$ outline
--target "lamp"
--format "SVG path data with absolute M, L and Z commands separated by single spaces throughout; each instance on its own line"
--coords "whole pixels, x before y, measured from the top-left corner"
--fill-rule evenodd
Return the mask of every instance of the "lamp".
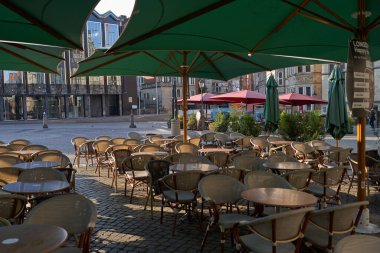
M 201 112 L 203 115 L 203 89 L 205 85 L 205 81 L 204 79 L 200 79 L 199 82 L 199 87 L 201 91 Z

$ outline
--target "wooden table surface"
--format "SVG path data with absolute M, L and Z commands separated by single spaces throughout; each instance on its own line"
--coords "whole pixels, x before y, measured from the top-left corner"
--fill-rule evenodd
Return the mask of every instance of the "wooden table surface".
M 224 152 L 229 153 L 234 152 L 234 149 L 224 148 L 201 148 L 203 149 L 199 149 L 198 152 L 202 153 L 217 152 Z
M 193 163 L 188 163 L 186 164 L 175 164 L 170 166 L 170 170 L 175 172 L 188 171 L 200 171 L 209 173 L 218 171 L 218 167 L 216 165 L 212 164 Z
M 278 188 L 254 188 L 243 191 L 241 195 L 244 199 L 251 201 L 258 204 L 267 205 L 277 207 L 297 208 L 309 206 L 316 204 L 318 199 L 314 196 L 310 194 L 300 191 L 288 189 Z
M 262 164 L 264 168 L 279 170 L 294 170 L 305 169 L 309 169 L 312 167 L 308 164 L 307 164 L 299 162 L 266 162 Z
M 58 162 L 44 161 L 32 161 L 34 162 L 29 162 L 21 163 L 13 165 L 13 167 L 14 167 L 25 170 L 26 169 L 43 168 L 49 168 L 54 167 L 59 165 L 59 163 Z
M 0 252 L 19 253 L 45 253 L 54 252 L 58 248 L 65 242 L 67 238 L 67 234 L 66 230 L 60 227 L 52 225 L 44 224 L 24 224 L 20 225 L 15 225 L 3 227 L 0 227 Z
M 64 191 L 70 187 L 70 185 L 67 181 L 51 180 L 53 181 L 49 181 L 27 182 L 16 182 L 4 185 L 2 189 L 5 191 L 12 193 L 21 194 L 37 194 L 48 193 Z

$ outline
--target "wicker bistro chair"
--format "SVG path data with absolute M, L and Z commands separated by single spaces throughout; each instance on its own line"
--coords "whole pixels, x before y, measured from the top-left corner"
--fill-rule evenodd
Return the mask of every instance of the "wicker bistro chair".
M 324 160 L 324 163 L 321 165 L 327 167 L 346 166 L 348 169 L 350 165 L 348 159 L 348 158 L 351 153 L 353 149 L 354 148 L 343 148 L 338 150 L 327 154 L 323 160 Z
M 265 169 L 262 165 L 262 164 L 267 161 L 259 158 L 260 157 L 248 156 L 238 156 L 234 158 L 233 157 L 232 164 L 233 164 L 235 168 L 244 170 L 248 172 L 250 171 L 265 170 Z
M 140 185 L 144 185 L 148 186 L 149 172 L 145 169 L 148 162 L 152 160 L 154 160 L 154 156 L 150 155 L 135 155 L 137 156 L 132 156 L 125 159 L 122 163 L 122 167 L 125 172 L 125 189 L 124 194 L 126 197 L 127 188 L 127 184 L 131 184 L 131 188 L 130 203 L 132 203 L 133 194 L 136 187 Z
M 22 144 L 26 146 L 26 145 L 30 145 L 32 143 L 28 140 L 24 139 L 15 139 L 11 141 L 10 140 L 9 144 Z
M 208 153 L 205 157 L 209 160 L 220 169 L 227 168 L 230 163 L 230 156 L 228 153 L 222 152 L 215 152 L 211 153 Z
M 144 137 L 140 134 L 136 132 L 130 132 L 129 131 L 128 136 L 130 139 L 134 139 L 140 141 L 140 143 L 143 141 Z
M 10 147 L 6 146 L 0 146 L 0 153 L 6 152 L 13 151 Z
M 22 159 L 17 157 L 11 156 L 1 155 L 0 153 L 0 168 L 5 167 L 11 167 L 16 164 L 20 163 L 24 163 L 24 159 L 23 161 Z
M 280 175 L 283 177 L 295 188 L 298 190 L 303 190 L 307 188 L 310 182 L 312 176 L 315 171 L 316 170 L 308 169 L 299 169 L 301 170 L 297 170 L 286 172 L 287 173 Z
M 328 208 L 320 210 L 316 210 L 311 214 L 308 227 L 305 233 L 305 245 L 313 248 L 325 250 L 328 252 L 332 252 L 337 242 L 345 236 L 355 233 L 355 228 L 358 224 L 363 210 L 369 203 L 368 201 L 362 201 Z
M 49 224 L 58 226 L 63 228 L 67 231 L 69 235 L 74 236 L 76 245 L 71 247 L 65 245 L 64 247 L 54 252 L 81 252 L 86 253 L 90 251 L 91 235 L 96 223 L 97 215 L 96 205 L 84 196 L 77 194 L 66 194 L 64 195 L 56 196 L 44 201 L 33 208 L 29 213 L 25 222 L 27 224 Z M 79 240 L 77 239 L 79 234 Z
M 65 174 L 56 169 L 50 168 L 35 168 L 33 169 L 25 170 L 21 172 L 19 176 L 17 181 L 20 182 L 27 182 L 46 181 L 54 180 L 61 181 L 67 181 Z
M 24 213 L 27 202 L 27 198 L 25 196 L 14 194 L 0 194 L 0 217 L 7 219 L 10 223 L 14 224 L 18 224 L 22 223 L 24 217 Z
M 15 151 L 19 151 L 23 149 L 23 148 L 27 146 L 27 145 L 19 143 L 11 143 L 13 144 L 8 144 L 7 147 L 12 150 Z
M 2 152 L 1 151 L 0 156 L 9 156 L 16 157 L 22 159 L 25 163 L 24 157 L 23 155 L 16 153 L 12 151 L 5 151 L 7 152 Z
M 283 153 L 275 153 L 271 155 L 270 155 L 267 160 L 268 163 L 285 162 L 298 162 L 298 161 L 295 157 L 287 155 Z
M 345 174 L 346 168 L 341 166 L 342 167 L 325 168 L 318 171 L 313 174 L 311 178 L 312 183 L 304 190 L 314 195 L 319 198 L 319 206 L 324 208 L 327 207 L 327 202 L 330 200 L 334 200 L 340 206 L 340 198 L 339 194 L 341 185 Z M 337 188 L 334 190 L 330 187 Z
M 157 152 L 155 151 L 161 152 L 165 151 L 164 149 L 159 146 L 155 144 L 144 144 L 146 145 L 143 145 L 139 148 L 139 152 Z
M 113 173 L 111 186 L 112 188 L 115 184 L 115 192 L 117 192 L 118 188 L 117 181 L 118 183 L 118 177 L 121 175 L 125 176 L 125 172 L 123 166 L 123 161 L 127 158 L 131 156 L 131 151 L 127 148 L 123 149 L 118 149 L 114 150 L 111 152 L 111 156 L 113 161 L 113 167 L 112 171 Z
M 252 145 L 250 141 L 253 137 L 251 136 L 243 136 L 243 137 L 234 141 L 233 142 L 236 147 L 237 150 L 250 150 L 252 149 Z
M 153 220 L 153 206 L 154 196 L 156 196 L 162 194 L 161 188 L 159 186 L 158 180 L 169 174 L 169 168 L 171 164 L 170 162 L 163 160 L 152 160 L 147 163 L 146 168 L 146 169 L 149 173 L 148 184 L 148 195 L 145 204 L 144 209 L 145 211 L 149 200 L 150 200 L 151 216 Z
M 39 151 L 44 150 L 48 150 L 48 147 L 44 145 L 34 144 L 26 146 L 25 147 L 21 149 L 23 150 L 34 150 Z
M 113 138 L 109 136 L 98 136 L 94 139 L 97 140 L 110 140 Z
M 92 146 L 95 152 L 96 159 L 97 163 L 95 171 L 95 173 L 98 172 L 99 177 L 100 175 L 100 171 L 102 167 L 106 167 L 108 172 L 107 176 L 109 177 L 110 172 L 112 163 L 109 158 L 107 152 L 108 147 L 113 144 L 108 140 L 95 140 Z
M 80 165 L 80 158 L 86 158 L 86 162 L 87 160 L 87 154 L 84 149 L 85 148 L 81 148 L 82 145 L 88 141 L 88 138 L 84 137 L 75 137 L 71 139 L 71 142 L 74 148 L 75 155 L 73 163 L 74 165 L 76 161 L 77 163 L 78 169 Z M 86 164 L 86 170 L 87 168 L 87 162 Z
M 163 159 L 173 164 L 177 164 L 180 163 L 184 164 L 189 163 L 201 163 L 212 164 L 212 162 L 205 157 L 195 155 L 187 153 L 178 153 L 167 156 Z
M 126 139 L 123 144 L 130 146 L 131 146 L 131 151 L 133 151 L 133 148 L 139 145 L 143 144 L 141 140 L 137 139 Z
M 201 143 L 201 138 L 199 137 L 195 137 L 188 140 L 189 143 L 199 147 Z
M 231 141 L 234 141 L 241 138 L 245 136 L 245 135 L 242 134 L 237 132 L 232 132 L 231 134 L 230 132 L 229 139 L 230 137 Z
M 7 219 L 0 217 L 0 227 L 7 226 L 11 226 L 12 225 Z
M 253 149 L 255 149 L 257 150 L 260 157 L 264 158 L 269 156 L 269 152 L 270 144 L 267 140 L 262 138 L 257 137 L 255 138 L 251 138 L 250 141 L 253 147 Z
M 38 151 L 32 154 L 31 157 L 31 161 L 34 161 L 35 160 L 37 156 L 45 154 L 61 154 L 63 153 L 59 150 L 40 150 L 42 151 Z
M 71 168 L 73 167 L 69 157 L 64 154 L 60 153 L 45 153 L 40 155 L 39 155 L 33 160 L 36 161 L 48 161 L 60 163 L 58 165 L 53 168 Z
M 1 167 L 0 170 L 0 187 L 4 186 L 6 184 L 10 183 L 17 182 L 18 177 L 21 172 L 21 169 L 16 168 L 12 167 Z
M 198 153 L 199 147 L 193 144 L 187 143 L 178 143 L 175 147 L 177 152 L 180 153 L 189 153 L 194 155 L 198 155 Z
M 75 192 L 76 184 L 76 176 L 77 170 L 71 167 L 67 168 L 55 168 L 59 171 L 64 174 L 67 180 L 70 185 L 70 190 L 73 192 Z
M 317 150 L 305 143 L 299 143 L 293 142 L 291 145 L 295 153 L 295 157 L 301 162 L 303 162 L 311 165 L 312 167 L 317 169 L 319 164 L 320 164 L 321 158 L 319 153 Z
M 124 143 L 126 139 L 126 138 L 121 137 L 118 137 L 110 139 L 111 143 L 114 145 L 119 145 L 124 144 Z
M 313 208 L 304 208 L 293 210 L 271 215 L 253 220 L 254 221 L 242 221 L 233 226 L 233 233 L 236 243 L 236 247 L 239 252 L 271 253 L 282 252 L 300 252 L 304 232 L 307 226 L 308 217 Z M 245 231 L 247 230 L 252 233 L 242 235 L 240 231 Z M 297 242 L 294 244 L 290 242 Z
M 163 210 L 164 206 L 170 207 L 174 212 L 174 219 L 172 231 L 172 235 L 174 235 L 176 226 L 178 213 L 184 210 L 189 216 L 189 210 L 191 213 L 195 209 L 197 202 L 197 191 L 198 183 L 202 176 L 202 172 L 198 171 L 186 171 L 184 172 L 172 173 L 159 180 L 162 193 L 161 216 L 160 221 L 161 225 L 163 221 Z
M 232 142 L 230 138 L 227 134 L 221 133 L 216 133 L 214 136 L 214 138 L 219 147 L 232 147 Z
M 220 229 L 220 236 L 221 252 L 224 252 L 225 235 L 225 231 L 232 228 L 233 225 L 238 222 L 244 220 L 252 220 L 253 218 L 249 216 L 241 214 L 240 213 L 237 203 L 241 198 L 241 192 L 245 190 L 246 188 L 241 182 L 231 177 L 224 175 L 210 175 L 201 179 L 198 185 L 198 190 L 202 198 L 209 207 L 211 216 L 209 220 L 208 225 L 201 244 L 201 250 L 203 250 L 208 235 L 210 230 L 213 225 L 218 225 Z M 232 213 L 232 206 L 236 207 L 238 213 Z
M 211 132 L 207 132 L 205 133 L 204 133 L 200 136 L 201 140 L 201 146 L 203 146 L 205 144 L 215 144 L 216 140 L 215 142 L 215 134 L 217 133 Z

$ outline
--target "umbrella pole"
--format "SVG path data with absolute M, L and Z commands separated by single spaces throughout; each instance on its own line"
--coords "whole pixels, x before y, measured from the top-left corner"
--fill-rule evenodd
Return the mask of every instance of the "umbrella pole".
M 358 173 L 358 185 L 357 200 L 360 201 L 365 201 L 366 199 L 366 180 L 367 174 L 366 176 L 365 161 L 366 158 L 365 153 L 365 134 L 366 118 L 364 117 L 358 117 L 357 130 L 357 145 L 358 159 L 358 163 L 359 171 L 362 173 Z
M 336 140 L 336 147 L 339 147 L 339 140 L 338 139 L 334 139 Z
M 183 87 L 182 86 L 183 96 L 182 106 L 183 116 L 183 143 L 186 143 L 187 141 L 187 92 L 188 80 L 188 76 L 187 72 L 185 72 L 182 77 L 182 81 Z

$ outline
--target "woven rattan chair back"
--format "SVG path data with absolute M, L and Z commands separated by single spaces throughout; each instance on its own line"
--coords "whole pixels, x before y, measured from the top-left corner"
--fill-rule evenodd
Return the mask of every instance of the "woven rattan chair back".
M 113 137 L 107 136 L 98 136 L 94 139 L 97 140 L 106 140 L 110 141 L 112 138 Z
M 230 139 L 228 135 L 223 133 L 216 133 L 214 136 L 214 138 L 216 141 L 218 145 L 218 146 L 222 147 L 226 145 L 226 144 L 230 142 Z
M 13 150 L 9 147 L 7 146 L 6 146 L 0 146 L 0 153 L 11 151 Z
M 295 157 L 287 155 L 281 152 L 277 153 L 275 153 L 269 156 L 267 160 L 267 162 L 271 163 L 284 162 L 298 162 L 298 161 Z
M 0 217 L 7 219 L 9 222 L 18 224 L 22 221 L 26 204 L 28 199 L 24 196 L 15 194 L 0 194 Z
M 248 171 L 253 171 L 264 170 L 264 167 L 261 165 L 266 161 L 258 157 L 252 156 L 238 156 L 234 158 L 233 157 L 232 163 L 236 169 L 242 169 Z
M 195 137 L 188 140 L 189 143 L 199 147 L 201 142 L 201 138 L 199 137 Z
M 26 146 L 26 145 L 30 145 L 32 143 L 28 140 L 24 139 L 15 139 L 11 141 L 10 140 L 9 144 L 22 144 Z
M 292 171 L 286 173 L 282 175 L 292 186 L 298 190 L 304 190 L 309 185 L 312 175 L 315 171 L 316 170 L 308 169 L 302 169 L 298 170 Z
M 193 144 L 189 143 L 178 143 L 176 146 L 176 151 L 179 153 L 187 153 L 195 155 L 199 155 L 198 154 L 199 147 Z
M 43 145 L 35 144 L 31 144 L 33 145 L 24 146 L 26 147 L 22 148 L 22 150 L 36 150 L 40 151 L 44 150 L 48 150 L 48 147 Z
M 0 167 L 11 167 L 16 164 L 21 163 L 25 163 L 23 162 L 25 161 L 20 158 L 13 156 L 1 155 L 0 153 Z
M 157 145 L 153 144 L 146 144 L 142 146 L 141 146 L 139 150 L 139 152 L 160 152 L 164 151 L 164 149 Z
M 18 178 L 18 182 L 29 182 L 48 181 L 56 180 L 59 181 L 67 181 L 66 177 L 63 173 L 56 169 L 50 168 L 33 168 L 35 169 L 25 170 L 21 172 Z
M 16 168 L 12 167 L 0 167 L 0 185 L 1 187 L 9 183 L 17 182 L 18 177 L 21 172 L 21 169 Z
M 271 172 L 263 171 L 254 171 L 247 173 L 244 178 L 244 183 L 247 187 L 248 188 L 279 188 L 290 189 L 294 189 L 292 185 L 289 183 L 282 177 Z
M 228 153 L 222 152 L 213 152 L 215 153 L 210 153 L 206 155 L 206 158 L 211 161 L 214 165 L 218 166 L 218 168 L 227 168 L 230 162 L 230 156 Z
M 72 168 L 72 164 L 69 157 L 64 154 L 60 153 L 45 153 L 37 156 L 34 160 L 35 161 L 48 161 L 60 163 L 58 165 L 53 168 L 63 168 L 68 167 Z
M 23 148 L 27 146 L 27 145 L 19 143 L 11 143 L 13 144 L 8 144 L 7 147 L 12 150 L 15 151 L 19 151 L 23 149 Z
M 141 142 L 144 138 L 143 137 L 142 135 L 136 132 L 130 132 L 127 134 L 130 139 L 135 139 Z

